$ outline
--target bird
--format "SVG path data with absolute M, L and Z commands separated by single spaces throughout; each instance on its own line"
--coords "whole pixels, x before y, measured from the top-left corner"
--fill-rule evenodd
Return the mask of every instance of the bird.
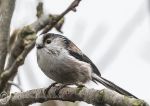
M 99 70 L 96 66 L 80 49 L 70 40 L 66 37 L 62 35 L 53 33 L 45 33 L 47 34 L 43 34 L 37 37 L 35 45 L 36 45 L 37 51 L 36 50 L 37 56 L 37 61 L 38 65 L 45 75 L 56 82 L 56 83 L 60 83 L 65 84 L 70 83 L 74 84 L 81 83 L 83 84 L 87 82 L 92 81 L 96 83 L 99 83 L 105 86 L 105 87 L 115 91 L 123 95 L 128 96 L 135 98 L 137 98 L 137 97 L 110 81 L 103 77 L 102 76 Z

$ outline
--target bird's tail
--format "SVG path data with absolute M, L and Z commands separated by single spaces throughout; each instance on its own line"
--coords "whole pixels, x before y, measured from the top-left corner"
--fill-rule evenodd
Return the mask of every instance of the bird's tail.
M 92 80 L 95 82 L 96 81 L 102 84 L 106 87 L 119 93 L 123 95 L 130 96 L 135 98 L 138 99 L 137 97 L 125 90 L 121 88 L 112 82 L 100 76 L 94 75 Z

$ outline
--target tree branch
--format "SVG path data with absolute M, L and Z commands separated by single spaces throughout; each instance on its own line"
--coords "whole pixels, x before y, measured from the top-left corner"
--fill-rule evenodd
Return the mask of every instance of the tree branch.
M 26 26 L 21 29 L 18 29 L 16 33 L 15 31 L 16 40 L 14 40 L 14 41 L 11 48 L 10 49 L 8 61 L 8 63 L 7 63 L 5 71 L 1 74 L 0 79 L 0 91 L 1 93 L 6 86 L 7 82 L 10 78 L 13 80 L 17 72 L 19 66 L 23 64 L 21 63 L 21 64 L 19 63 L 18 65 L 18 59 L 21 57 L 17 57 L 21 55 L 21 53 L 25 52 L 27 56 L 27 54 L 31 51 L 24 52 L 26 51 L 26 46 L 31 43 L 33 42 L 33 45 L 35 44 L 36 33 L 43 28 L 48 24 L 51 22 L 52 22 L 52 17 L 48 15 L 44 16 L 42 16 L 36 21 L 30 25 Z M 20 62 L 24 62 L 25 57 L 20 61 Z M 30 50 L 35 46 L 33 46 L 31 44 L 32 48 Z M 17 65 L 15 66 L 14 66 L 15 64 Z M 15 63 L 17 62 L 17 64 Z M 13 67 L 15 68 L 12 68 Z
M 66 87 L 60 90 L 59 94 L 57 95 L 55 94 L 56 90 L 58 90 L 60 86 L 55 86 L 50 89 L 47 95 L 45 93 L 45 89 L 47 88 L 43 88 L 31 90 L 24 92 L 11 94 L 11 95 L 6 97 L 2 99 L 0 99 L 0 106 L 11 106 L 9 105 L 17 106 L 21 103 L 25 105 L 28 105 L 39 102 L 40 103 L 47 102 L 45 101 L 52 100 L 57 100 L 74 102 L 77 101 L 83 101 L 90 104 L 96 105 L 106 103 L 104 104 L 108 104 L 112 106 L 149 106 L 147 103 L 142 100 L 137 99 L 125 96 L 117 93 L 117 92 L 110 90 L 106 89 L 98 90 L 93 89 L 89 89 L 85 87 L 77 87 L 79 88 L 71 87 Z
M 78 4 L 80 0 L 74 0 L 74 1 L 68 9 L 64 11 L 61 15 L 43 15 L 36 21 L 30 25 L 26 26 L 21 29 L 19 29 L 12 35 L 16 36 L 11 48 L 10 49 L 8 61 L 8 65 L 7 63 L 5 71 L 1 74 L 0 79 L 0 91 L 1 93 L 6 86 L 7 82 L 9 79 L 13 80 L 17 72 L 19 66 L 22 65 L 26 56 L 34 46 L 32 45 L 35 45 L 36 33 L 47 26 L 47 25 L 51 25 L 51 28 L 55 27 L 55 26 L 57 23 L 59 24 L 58 26 L 62 27 L 61 26 L 63 23 L 63 21 L 62 21 L 59 23 L 58 22 L 61 20 L 66 13 L 68 13 L 68 11 L 73 10 Z M 30 44 L 31 43 L 32 43 L 31 48 L 29 51 L 27 50 L 25 57 L 20 59 L 22 59 L 22 60 L 18 62 L 18 60 L 21 57 L 17 57 L 19 56 L 26 50 L 25 46 Z M 9 87 L 10 88 L 9 86 L 7 91 L 9 91 Z M 62 18 L 57 18 L 57 17 L 61 17 Z M 57 20 L 54 19 L 56 18 Z M 19 63 L 20 62 L 22 63 Z
M 0 74 L 2 73 L 4 69 L 5 61 L 7 53 L 7 46 L 10 30 L 10 24 L 11 20 L 15 5 L 15 0 L 0 0 Z
M 37 18 L 40 18 L 43 14 L 44 13 L 43 10 L 43 2 L 39 2 L 36 9 L 37 11 L 37 15 L 36 13 Z
M 41 34 L 44 34 L 51 30 L 59 21 L 60 20 L 68 13 L 71 11 L 74 11 L 75 13 L 76 9 L 76 8 L 79 4 L 81 0 L 74 0 L 68 8 L 57 17 L 54 17 L 54 20 L 52 24 L 50 24 L 44 28 L 44 29 Z
M 10 68 L 1 74 L 1 81 L 0 85 L 1 83 L 0 91 L 2 91 L 5 87 L 5 85 L 8 81 L 10 77 L 12 77 L 13 74 L 14 76 L 17 72 L 18 67 L 24 63 L 25 58 L 29 52 L 34 46 L 34 42 L 32 42 L 28 45 L 24 47 L 26 48 L 24 50 L 14 62 Z

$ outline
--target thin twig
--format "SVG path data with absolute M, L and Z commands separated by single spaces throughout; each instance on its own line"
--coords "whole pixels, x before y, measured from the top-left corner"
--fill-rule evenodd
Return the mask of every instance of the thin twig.
M 8 84 L 12 85 L 16 87 L 22 92 L 23 92 L 23 89 L 17 84 L 11 81 L 8 81 Z
M 74 11 L 75 13 L 76 9 L 76 8 L 79 4 L 81 0 L 74 0 L 70 6 L 63 12 L 57 17 L 54 19 L 56 21 L 53 21 L 53 23 L 45 27 L 41 34 L 44 34 L 51 30 L 58 22 L 60 20 L 68 13 L 71 11 Z
M 39 2 L 36 9 L 37 11 L 37 15 L 36 13 L 37 18 L 40 18 L 43 14 L 44 13 L 43 10 L 43 2 Z

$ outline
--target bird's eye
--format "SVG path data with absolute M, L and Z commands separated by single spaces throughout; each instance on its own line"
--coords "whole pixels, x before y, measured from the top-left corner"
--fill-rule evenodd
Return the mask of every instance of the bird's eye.
M 50 38 L 49 40 L 48 38 L 46 41 L 47 44 L 50 44 L 51 42 Z

